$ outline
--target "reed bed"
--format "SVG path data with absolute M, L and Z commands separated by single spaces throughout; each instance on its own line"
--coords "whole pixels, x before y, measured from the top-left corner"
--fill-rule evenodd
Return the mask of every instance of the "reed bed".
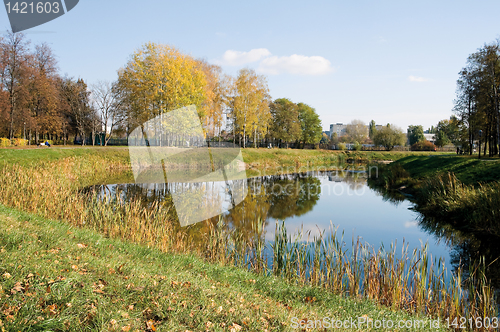
M 479 232 L 486 232 L 500 236 L 498 225 L 498 220 L 500 213 L 500 182 L 495 182 L 484 184 L 480 184 L 476 187 L 461 183 L 454 174 L 448 173 L 427 180 L 423 183 L 420 196 L 418 194 L 418 210 L 425 215 L 432 218 L 444 218 L 451 224 L 461 227 L 471 228 Z
M 471 266 L 467 278 L 462 278 L 463 274 L 460 269 L 447 281 L 448 273 L 443 262 L 432 258 L 425 245 L 419 250 L 408 251 L 408 246 L 404 244 L 399 250 L 393 244 L 388 251 L 383 248 L 375 249 L 354 239 L 351 248 L 347 249 L 343 237 L 332 224 L 330 233 L 321 232 L 319 236 L 304 240 L 302 231 L 292 236 L 287 233 L 283 223 L 277 223 L 274 241 L 269 243 L 264 240 L 264 222 L 258 219 L 253 222 L 253 236 L 246 236 L 238 231 L 229 229 L 220 219 L 218 223 L 209 223 L 210 230 L 204 242 L 190 241 L 185 230 L 172 222 L 167 207 L 155 203 L 147 208 L 138 200 L 123 202 L 118 194 L 115 198 L 99 198 L 91 193 L 83 194 L 77 189 L 93 179 L 123 171 L 124 165 L 115 164 L 104 167 L 102 161 L 75 158 L 71 157 L 43 166 L 24 167 L 17 165 L 8 165 L 0 170 L 0 203 L 52 218 L 66 221 L 74 226 L 90 228 L 111 237 L 115 237 L 157 248 L 164 251 L 183 252 L 195 252 L 211 262 L 234 265 L 269 275 L 279 276 L 293 283 L 320 287 L 335 293 L 356 298 L 367 298 L 389 307 L 446 319 L 497 317 L 497 308 L 493 290 L 485 276 L 483 262 Z
M 277 223 L 274 242 L 266 243 L 261 236 L 248 240 L 243 244 L 238 236 L 226 230 L 221 220 L 211 231 L 205 257 L 211 261 L 256 269 L 263 273 L 282 277 L 293 283 L 320 287 L 339 294 L 356 298 L 367 298 L 394 309 L 448 319 L 450 323 L 457 319 L 480 319 L 498 317 L 498 307 L 494 291 L 486 277 L 484 261 L 471 264 L 465 280 L 461 266 L 454 274 L 449 273 L 442 259 L 433 258 L 426 244 L 419 249 L 410 250 L 404 242 L 399 250 L 394 243 L 388 251 L 382 247 L 376 249 L 358 240 L 352 240 L 352 246 L 348 250 L 342 234 L 337 237 L 337 229 L 332 224 L 330 230 L 310 239 L 309 234 L 306 241 L 301 231 L 293 236 L 288 235 L 284 223 Z

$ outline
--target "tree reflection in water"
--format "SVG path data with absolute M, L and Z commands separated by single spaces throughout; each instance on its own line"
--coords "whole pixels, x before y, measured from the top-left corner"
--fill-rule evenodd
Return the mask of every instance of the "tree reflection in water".
M 346 182 L 352 190 L 360 189 L 366 182 L 365 173 L 341 171 L 313 172 L 265 176 L 245 179 L 248 194 L 244 200 L 224 214 L 184 228 L 191 241 L 197 242 L 203 241 L 210 230 L 222 218 L 226 229 L 235 231 L 246 240 L 264 237 L 263 229 L 275 220 L 284 220 L 296 216 L 300 216 L 312 210 L 317 203 L 321 195 L 321 182 L 317 176 L 328 176 L 330 181 L 341 182 Z M 223 204 L 220 193 L 210 182 L 198 183 L 174 183 L 165 184 L 159 183 L 97 185 L 85 189 L 87 192 L 94 191 L 102 197 L 118 198 L 125 202 L 140 200 L 144 207 L 148 208 L 156 204 L 161 208 L 167 209 L 171 220 L 180 228 L 180 224 L 173 203 L 171 193 L 199 188 L 199 193 L 215 207 Z

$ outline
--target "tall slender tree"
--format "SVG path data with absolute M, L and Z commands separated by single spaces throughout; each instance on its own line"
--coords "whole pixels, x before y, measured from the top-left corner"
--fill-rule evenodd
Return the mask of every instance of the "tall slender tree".
M 257 142 L 257 134 L 264 136 L 266 134 L 271 117 L 269 106 L 270 98 L 266 78 L 261 75 L 257 75 L 254 70 L 246 68 L 240 71 L 234 83 L 232 105 L 234 131 L 238 133 L 243 140 L 243 147 L 246 148 L 247 133 L 254 134 L 254 146 Z
M 22 33 L 16 33 L 8 32 L 1 45 L 1 57 L 2 63 L 0 77 L 1 82 L 8 94 L 8 134 L 10 139 L 14 138 L 16 128 L 23 120 L 23 114 L 26 110 L 27 98 L 28 94 L 26 90 L 26 85 L 28 73 L 28 43 Z

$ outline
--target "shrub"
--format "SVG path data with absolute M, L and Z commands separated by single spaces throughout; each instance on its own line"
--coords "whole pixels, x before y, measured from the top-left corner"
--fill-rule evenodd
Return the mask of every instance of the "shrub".
M 426 140 L 425 141 L 421 141 L 416 143 L 411 146 L 411 150 L 414 151 L 435 151 L 437 150 L 435 145 L 432 143 Z
M 356 141 L 353 146 L 353 150 L 358 151 L 362 150 L 362 144 Z
M 346 144 L 344 143 L 340 143 L 337 145 L 337 149 L 340 150 L 346 150 Z
M 0 138 L 0 147 L 7 147 L 11 146 L 11 142 L 10 139 L 4 138 Z
M 26 146 L 28 142 L 28 140 L 19 138 L 14 139 L 14 142 L 13 142 L 15 146 Z

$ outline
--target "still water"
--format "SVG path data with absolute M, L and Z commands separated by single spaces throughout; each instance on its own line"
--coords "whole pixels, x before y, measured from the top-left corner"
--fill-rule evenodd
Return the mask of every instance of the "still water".
M 327 236 L 332 230 L 332 226 L 337 229 L 337 237 L 343 237 L 348 249 L 353 241 L 359 240 L 377 249 L 381 246 L 390 251 L 391 244 L 396 244 L 397 251 L 401 251 L 404 242 L 410 254 L 414 248 L 421 249 L 423 244 L 428 244 L 428 250 L 433 258 L 443 258 L 446 265 L 450 266 L 451 247 L 441 238 L 433 232 L 424 230 L 419 223 L 420 215 L 412 210 L 413 204 L 406 200 L 391 200 L 367 186 L 366 174 L 359 172 L 310 172 L 308 173 L 258 177 L 241 180 L 247 193 L 246 197 L 233 206 L 227 196 L 227 189 L 224 197 L 224 186 L 216 183 L 172 183 L 165 184 L 151 183 L 128 183 L 101 185 L 91 187 L 101 196 L 119 196 L 125 200 L 140 198 L 146 205 L 158 201 L 167 206 L 172 204 L 172 194 L 188 188 L 204 189 L 211 192 L 212 205 L 216 203 L 228 209 L 222 214 L 226 227 L 252 235 L 256 219 L 264 223 L 266 240 L 273 242 L 276 222 L 284 221 L 288 234 L 298 234 L 302 229 L 303 241 L 311 240 L 322 232 Z M 199 226 L 209 220 L 198 224 L 189 225 L 190 233 L 206 231 L 207 227 Z M 172 219 L 178 218 L 174 208 L 172 210 Z

